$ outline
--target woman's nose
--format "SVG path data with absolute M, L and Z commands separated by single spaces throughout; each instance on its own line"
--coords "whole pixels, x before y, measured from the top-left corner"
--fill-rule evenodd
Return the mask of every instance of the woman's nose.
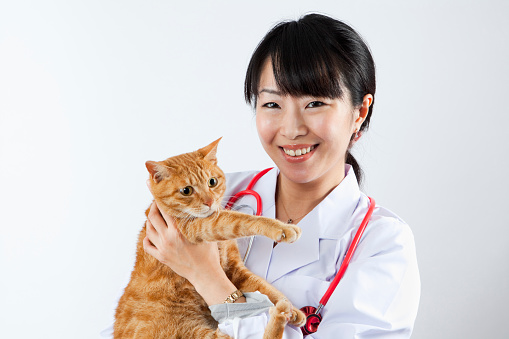
M 287 108 L 283 114 L 283 119 L 281 120 L 280 133 L 288 139 L 293 140 L 301 136 L 306 135 L 307 131 L 307 128 L 304 120 L 302 114 L 298 108 L 294 107 L 289 107 L 291 108 Z

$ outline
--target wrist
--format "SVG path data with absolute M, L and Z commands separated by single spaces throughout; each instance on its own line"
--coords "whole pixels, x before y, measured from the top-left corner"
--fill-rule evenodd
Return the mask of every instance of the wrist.
M 198 294 L 200 294 L 207 304 L 209 306 L 224 303 L 227 298 L 234 292 L 238 289 L 227 277 L 223 270 L 220 274 L 208 277 L 204 276 L 192 282 Z M 235 303 L 241 303 L 247 301 L 243 296 L 235 300 Z
M 244 297 L 243 293 L 239 290 L 235 290 L 234 292 L 227 296 L 227 297 L 223 303 L 234 303 L 241 298 Z

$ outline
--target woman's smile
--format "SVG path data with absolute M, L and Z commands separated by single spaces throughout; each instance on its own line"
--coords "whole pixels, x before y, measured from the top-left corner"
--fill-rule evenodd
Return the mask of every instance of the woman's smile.
M 318 144 L 312 144 L 314 145 L 306 144 L 299 144 L 297 145 L 285 145 L 279 147 L 281 150 L 286 161 L 293 163 L 303 162 L 307 160 L 313 156 L 315 150 L 318 146 Z

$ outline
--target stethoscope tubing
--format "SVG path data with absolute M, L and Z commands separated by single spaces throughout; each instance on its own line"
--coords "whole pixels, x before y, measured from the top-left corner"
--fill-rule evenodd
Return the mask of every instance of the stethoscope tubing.
M 260 178 L 274 167 L 270 167 L 261 171 L 255 175 L 246 188 L 246 189 L 237 193 L 232 197 L 229 200 L 224 209 L 231 209 L 234 203 L 241 197 L 247 195 L 252 195 L 255 197 L 257 205 L 256 214 L 259 217 L 262 213 L 262 200 L 260 196 L 256 191 L 252 190 L 253 187 Z

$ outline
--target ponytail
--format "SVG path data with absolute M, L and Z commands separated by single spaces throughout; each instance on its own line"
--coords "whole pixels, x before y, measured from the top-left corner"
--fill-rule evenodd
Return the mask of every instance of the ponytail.
M 360 166 L 354 157 L 350 152 L 351 151 L 347 151 L 346 156 L 346 163 L 351 165 L 356 176 L 358 184 L 360 185 L 362 183 L 363 177 L 363 172 Z

